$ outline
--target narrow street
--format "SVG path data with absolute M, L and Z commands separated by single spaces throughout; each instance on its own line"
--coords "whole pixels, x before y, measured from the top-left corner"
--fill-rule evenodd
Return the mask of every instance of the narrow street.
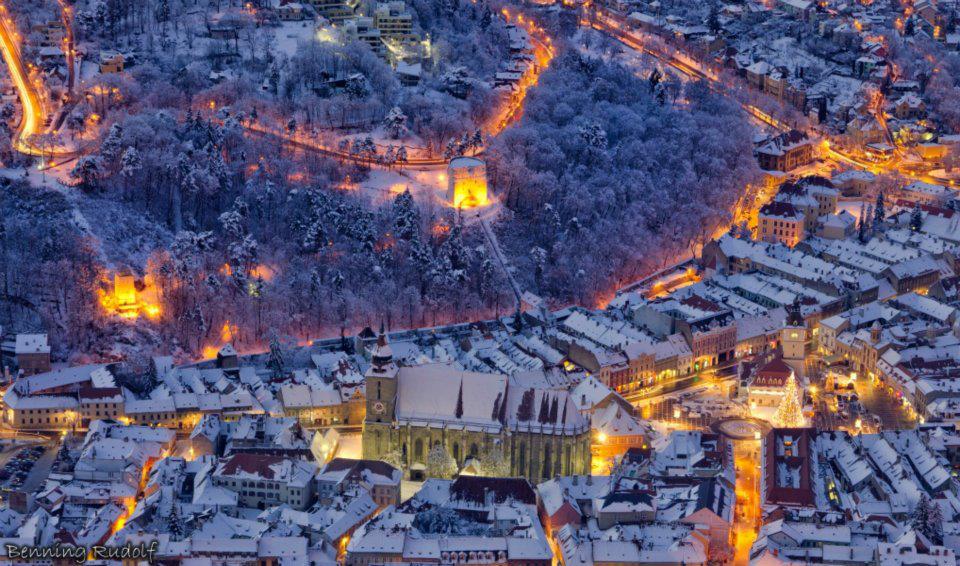
M 734 458 L 737 470 L 736 483 L 736 491 L 737 505 L 734 529 L 736 538 L 734 564 L 739 565 L 745 565 L 749 563 L 749 553 L 757 535 L 756 528 L 760 520 L 760 452 L 761 442 L 757 440 L 735 441 L 734 448 Z

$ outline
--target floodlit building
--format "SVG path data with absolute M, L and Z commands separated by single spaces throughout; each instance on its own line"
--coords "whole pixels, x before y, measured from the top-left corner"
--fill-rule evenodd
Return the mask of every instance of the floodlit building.
M 295 509 L 302 510 L 309 506 L 313 500 L 314 478 L 317 470 L 315 464 L 271 455 L 238 453 L 220 460 L 220 463 L 212 475 L 213 485 L 239 493 L 241 505 L 262 509 L 268 506 L 285 504 Z
M 381 459 L 392 453 L 400 455 L 412 479 L 430 474 L 428 454 L 441 447 L 460 469 L 472 460 L 482 461 L 494 451 L 499 451 L 504 461 L 509 461 L 510 475 L 537 480 L 552 478 L 555 474 L 582 474 L 590 470 L 591 423 L 579 412 L 568 391 L 531 387 L 514 387 L 506 375 L 459 370 L 453 365 L 437 363 L 403 368 L 393 361 L 393 352 L 382 334 L 372 354 L 372 364 L 366 375 L 366 418 L 363 430 L 363 454 L 365 459 Z
M 368 45 L 375 54 L 382 55 L 384 51 L 384 46 L 381 31 L 375 26 L 373 18 L 367 17 L 358 17 L 349 20 L 344 23 L 342 32 L 344 37 L 345 42 L 359 41 Z
M 761 240 L 768 242 L 780 242 L 792 247 L 801 241 L 804 236 L 805 215 L 796 209 L 791 203 L 775 201 L 762 206 L 758 214 L 759 225 L 759 235 Z
M 473 157 L 458 157 L 451 160 L 448 166 L 448 201 L 456 208 L 471 208 L 485 205 L 489 203 L 485 162 Z

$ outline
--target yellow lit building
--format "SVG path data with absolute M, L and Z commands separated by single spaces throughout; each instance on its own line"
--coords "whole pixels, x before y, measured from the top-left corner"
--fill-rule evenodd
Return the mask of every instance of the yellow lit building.
M 134 275 L 126 273 L 116 273 L 114 276 L 114 297 L 116 301 L 116 306 L 121 316 L 130 311 L 135 312 L 138 308 L 138 301 Z
M 111 291 L 101 290 L 100 295 L 101 305 L 109 312 L 128 319 L 136 319 L 142 314 L 150 318 L 157 318 L 160 314 L 159 296 L 151 275 L 147 274 L 139 284 L 134 275 L 126 271 L 115 273 L 113 277 L 113 287 Z
M 456 157 L 449 162 L 448 169 L 448 199 L 454 208 L 471 208 L 483 206 L 489 204 L 486 170 L 485 164 L 482 160 L 472 157 Z
M 803 239 L 805 232 L 805 217 L 803 213 L 798 211 L 789 203 L 775 201 L 762 206 L 758 214 L 759 231 L 759 239 L 766 242 L 781 243 L 793 247 Z

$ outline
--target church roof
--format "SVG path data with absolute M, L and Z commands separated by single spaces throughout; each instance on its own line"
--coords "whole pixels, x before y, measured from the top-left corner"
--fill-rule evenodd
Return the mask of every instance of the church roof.
M 506 420 L 512 430 L 542 430 L 546 432 L 574 432 L 589 428 L 589 424 L 579 411 L 568 391 L 561 390 L 512 388 L 509 392 Z
M 446 364 L 428 364 L 401 368 L 398 375 L 399 383 L 396 417 L 398 421 L 421 422 L 425 424 L 458 422 L 464 425 L 499 429 L 501 425 L 499 417 L 499 405 L 506 397 L 508 379 L 506 375 L 470 372 L 461 370 Z
M 531 430 L 549 433 L 568 433 L 577 434 L 590 430 L 589 422 L 581 414 L 567 391 L 552 389 L 510 387 L 508 377 L 502 374 L 479 373 L 460 370 L 451 365 L 438 363 L 399 368 L 398 389 L 395 417 L 398 422 L 424 426 L 459 426 L 498 433 L 503 425 L 507 425 L 512 430 Z

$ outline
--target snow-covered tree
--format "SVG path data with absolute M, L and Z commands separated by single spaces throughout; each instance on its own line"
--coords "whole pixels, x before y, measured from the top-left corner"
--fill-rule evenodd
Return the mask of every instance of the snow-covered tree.
M 368 96 L 369 92 L 369 87 L 366 78 L 362 75 L 354 75 L 348 77 L 344 90 L 348 97 L 354 100 L 362 99 Z
M 511 468 L 509 459 L 505 455 L 501 446 L 496 445 L 489 448 L 481 454 L 480 459 L 483 474 L 487 476 L 496 477 L 509 477 L 511 474 Z
M 534 280 L 539 291 L 542 287 L 544 271 L 547 258 L 547 251 L 538 246 L 534 246 L 530 251 L 531 260 L 534 267 Z
M 877 232 L 881 231 L 886 218 L 884 194 L 882 191 L 878 193 L 874 210 L 873 225 L 873 230 Z
M 600 150 L 605 150 L 608 144 L 607 135 L 604 129 L 599 123 L 594 122 L 583 125 L 579 128 L 578 133 L 581 139 L 588 147 Z
M 457 474 L 458 470 L 457 462 L 453 458 L 442 443 L 437 443 L 431 449 L 428 454 L 426 467 L 428 476 L 439 478 L 452 478 Z
M 185 535 L 187 530 L 178 508 L 179 506 L 177 501 L 172 501 L 170 514 L 168 518 L 168 527 L 171 541 L 177 541 L 182 540 Z
M 462 154 L 462 149 L 460 145 L 456 139 L 451 138 L 451 139 L 447 141 L 444 151 L 443 156 L 445 160 L 449 160 Z
M 100 147 L 100 155 L 104 162 L 108 163 L 112 163 L 119 157 L 122 147 L 123 127 L 118 123 L 111 124 L 111 126 Z
M 393 449 L 381 455 L 380 460 L 381 460 L 399 469 L 404 469 L 406 463 L 400 450 L 396 449 Z
M 245 221 L 244 217 L 238 210 L 234 209 L 221 214 L 218 219 L 223 231 L 233 240 L 241 239 L 246 233 Z
M 98 188 L 101 172 L 101 162 L 99 157 L 95 156 L 84 156 L 79 158 L 70 173 L 71 178 L 77 181 L 79 186 L 85 190 L 92 190 Z
M 400 108 L 395 106 L 389 112 L 384 121 L 384 126 L 392 139 L 399 139 L 405 134 L 407 127 L 407 117 Z
M 651 72 L 648 78 L 648 82 L 649 88 L 650 93 L 654 93 L 662 79 L 663 75 L 659 68 L 654 68 Z
M 488 525 L 471 520 L 467 515 L 462 514 L 455 509 L 443 506 L 432 506 L 416 514 L 413 525 L 419 532 L 434 535 L 465 536 L 481 536 L 487 533 L 489 529 Z
M 923 214 L 921 209 L 919 203 L 916 203 L 911 213 L 910 220 L 910 228 L 914 231 L 918 231 L 922 227 L 923 221 Z
M 384 152 L 381 160 L 383 164 L 389 167 L 396 163 L 396 148 L 391 143 Z
M 267 367 L 271 372 L 274 378 L 278 379 L 283 377 L 285 373 L 284 357 L 278 336 L 274 332 L 270 338 L 269 353 Z
M 412 195 L 408 189 L 406 189 L 395 197 L 393 205 L 393 211 L 395 222 L 396 236 L 405 240 L 411 240 L 419 235 L 420 229 L 420 214 Z
M 141 172 L 143 167 L 142 159 L 139 153 L 135 147 L 129 146 L 124 151 L 121 157 L 121 175 L 128 180 L 133 178 Z
M 795 428 L 804 426 L 805 420 L 802 411 L 800 392 L 794 375 L 791 371 L 783 390 L 783 397 L 777 410 L 773 417 L 773 423 L 776 428 Z
M 323 220 L 317 219 L 308 224 L 301 241 L 301 249 L 307 253 L 315 253 L 324 247 L 327 242 L 327 237 Z
M 462 98 L 466 98 L 470 91 L 471 83 L 466 69 L 460 65 L 449 69 L 440 76 L 440 81 L 444 89 L 455 97 Z
M 941 544 L 943 536 L 943 518 L 941 508 L 926 493 L 922 493 L 919 501 L 911 517 L 911 524 L 916 531 L 922 534 L 935 544 Z
M 860 216 L 857 220 L 857 238 L 861 244 L 867 242 L 867 215 L 866 202 L 860 204 Z
M 922 493 L 919 501 L 911 516 L 911 524 L 918 532 L 922 532 L 925 527 L 929 524 L 928 515 L 930 507 L 929 502 L 929 498 L 926 493 Z

